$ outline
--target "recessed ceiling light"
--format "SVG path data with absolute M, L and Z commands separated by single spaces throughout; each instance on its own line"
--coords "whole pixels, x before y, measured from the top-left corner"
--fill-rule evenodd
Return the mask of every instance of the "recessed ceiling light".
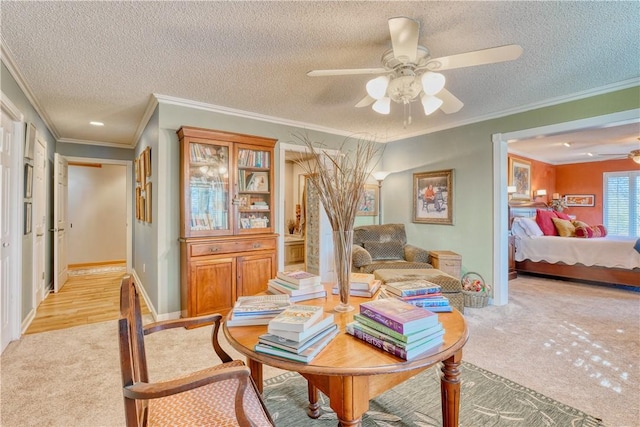
M 571 144 L 567 142 L 566 142 L 562 144 L 566 147 L 571 147 Z
M 593 157 L 594 155 L 592 153 L 588 152 L 587 153 L 586 152 L 587 156 Z
M 94 121 L 90 121 L 90 124 L 94 126 L 104 126 L 104 123 L 102 122 Z

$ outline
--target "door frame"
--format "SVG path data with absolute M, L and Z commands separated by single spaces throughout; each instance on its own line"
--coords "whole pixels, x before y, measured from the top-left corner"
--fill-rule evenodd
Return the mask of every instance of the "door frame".
M 8 212 L 0 212 L 0 215 L 9 214 L 10 228 L 19 231 L 11 235 L 11 244 L 10 254 L 11 258 L 17 261 L 11 273 L 8 293 L 13 299 L 13 303 L 9 305 L 9 311 L 8 315 L 10 336 L 9 342 L 20 338 L 21 332 L 22 285 L 22 270 L 17 266 L 22 266 L 23 262 L 22 255 L 22 216 L 20 210 L 24 183 L 22 178 L 25 128 L 24 115 L 11 101 L 4 93 L 0 91 L 0 108 L 4 109 L 13 122 L 13 143 L 17 145 L 16 155 L 12 156 L 12 180 L 18 183 L 18 188 L 9 202 Z
M 35 310 L 48 294 L 45 291 L 49 284 L 45 283 L 41 286 L 44 280 L 46 283 L 46 278 L 38 279 L 38 267 L 39 257 L 43 269 L 42 273 L 46 275 L 46 264 L 47 260 L 46 253 L 47 219 L 49 212 L 46 207 L 47 197 L 47 182 L 48 156 L 47 158 L 48 143 L 45 137 L 40 132 L 36 132 L 36 145 L 42 143 L 44 150 L 44 165 L 43 176 L 44 190 L 42 194 L 42 199 L 35 198 L 37 194 L 35 178 L 36 174 L 36 155 L 36 147 L 34 147 L 33 192 L 33 215 L 34 219 L 38 209 L 37 205 L 44 204 L 45 220 L 42 232 L 44 233 L 42 237 L 43 241 L 42 247 L 40 253 L 38 253 L 36 243 L 38 239 L 36 226 L 34 220 L 33 235 L 33 253 L 32 257 L 33 261 L 33 281 L 32 285 L 33 291 L 32 297 L 33 305 L 32 309 Z
M 125 166 L 126 182 L 126 267 L 127 272 L 131 272 L 133 267 L 132 258 L 133 224 L 131 220 L 133 216 L 133 208 L 132 204 L 133 194 L 132 187 L 133 183 L 132 179 L 133 173 L 133 162 L 130 160 L 123 160 L 96 158 L 65 156 L 68 162 L 93 164 L 98 163 L 113 165 L 118 165 Z
M 498 262 L 493 263 L 494 290 L 493 305 L 504 305 L 508 303 L 508 211 L 507 172 L 508 142 L 512 140 L 527 139 L 543 135 L 552 135 L 580 130 L 607 127 L 640 122 L 640 108 L 625 111 L 533 128 L 518 130 L 506 133 L 497 133 L 492 135 L 493 149 L 493 203 L 493 216 L 494 220 L 493 227 L 493 259 Z
M 276 216 L 276 224 L 275 231 L 279 234 L 278 241 L 278 271 L 284 270 L 284 260 L 285 236 L 288 232 L 285 222 L 285 195 L 284 186 L 286 170 L 286 151 L 301 153 L 310 152 L 306 146 L 280 142 L 278 144 L 278 190 L 276 193 L 276 203 L 277 207 Z M 333 274 L 333 271 L 329 271 L 332 267 L 332 262 L 323 262 L 327 256 L 332 256 L 332 245 L 332 241 L 327 241 L 327 248 L 331 250 L 329 253 L 320 253 L 320 260 L 319 264 L 321 276 L 325 276 L 328 274 Z M 338 154 L 340 150 L 332 149 L 323 149 L 322 151 L 330 155 Z M 321 217 L 327 217 L 323 211 Z

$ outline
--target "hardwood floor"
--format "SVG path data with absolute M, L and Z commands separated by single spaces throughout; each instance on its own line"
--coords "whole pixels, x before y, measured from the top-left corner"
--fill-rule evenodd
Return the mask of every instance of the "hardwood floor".
M 59 293 L 51 293 L 38 307 L 35 318 L 28 328 L 25 334 L 31 334 L 118 319 L 119 315 L 119 293 L 121 278 L 127 274 L 122 271 L 109 272 L 92 274 L 70 275 L 68 280 Z M 141 300 L 143 314 L 149 313 L 148 306 Z

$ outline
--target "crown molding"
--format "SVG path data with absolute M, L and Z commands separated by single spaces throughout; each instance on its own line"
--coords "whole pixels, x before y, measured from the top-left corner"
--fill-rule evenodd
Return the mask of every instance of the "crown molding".
M 607 85 L 579 92 L 569 95 L 557 97 L 493 113 L 475 117 L 474 118 L 428 129 L 427 131 L 416 132 L 411 134 L 405 134 L 400 138 L 394 139 L 390 139 L 384 142 L 393 142 L 418 136 L 425 135 L 449 129 L 517 114 L 574 101 L 595 96 L 626 89 L 640 85 L 640 77 L 638 77 Z
M 127 145 L 118 143 L 98 141 L 87 140 L 83 140 L 67 138 L 56 139 L 58 143 L 81 144 L 88 145 L 101 146 L 113 148 L 130 149 L 134 149 L 134 146 L 130 144 Z
M 15 63 L 14 57 L 10 49 L 1 35 L 0 36 L 0 42 L 1 62 L 4 63 L 10 73 L 36 112 L 40 117 L 49 131 L 56 140 L 59 138 L 59 134 L 53 123 L 40 104 L 27 83 L 26 80 Z
M 245 118 L 282 125 L 300 128 L 332 134 L 344 136 L 350 136 L 355 133 L 316 125 L 304 122 L 295 121 L 261 114 L 237 109 L 180 98 L 154 93 L 153 96 L 157 99 L 159 104 L 164 104 L 182 106 L 227 115 Z
M 134 135 L 133 141 L 131 143 L 131 148 L 135 147 L 142 136 L 142 132 L 143 133 L 155 110 L 159 104 L 159 102 L 156 94 L 150 95 L 148 103 L 141 120 L 138 126 Z

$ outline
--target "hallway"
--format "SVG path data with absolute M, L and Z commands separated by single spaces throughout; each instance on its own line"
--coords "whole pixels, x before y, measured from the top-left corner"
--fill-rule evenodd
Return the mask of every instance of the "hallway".
M 70 270 L 69 279 L 59 293 L 50 293 L 37 309 L 36 316 L 24 334 L 31 334 L 118 319 L 119 315 L 119 292 L 121 279 L 126 275 L 124 264 L 120 265 L 101 266 L 101 268 L 92 270 L 87 269 L 77 270 Z M 142 311 L 144 315 L 150 312 L 142 299 Z

